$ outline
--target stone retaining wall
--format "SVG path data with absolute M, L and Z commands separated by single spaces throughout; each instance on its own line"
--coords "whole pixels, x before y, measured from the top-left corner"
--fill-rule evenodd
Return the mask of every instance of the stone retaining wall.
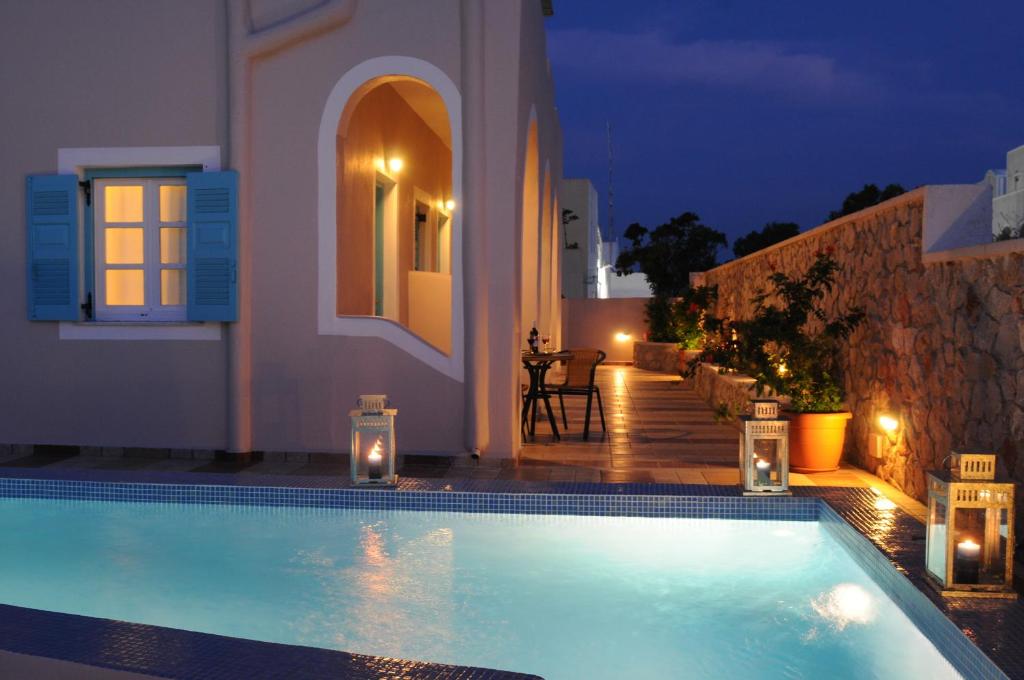
M 694 378 L 694 388 L 698 395 L 716 410 L 725 409 L 731 417 L 750 413 L 750 401 L 757 397 L 754 379 L 741 374 L 720 373 L 718 367 L 710 364 L 700 364 Z M 784 406 L 788 403 L 788 398 L 778 398 Z M 769 398 L 773 396 L 770 391 L 762 397 Z
M 848 430 L 845 458 L 869 470 L 922 501 L 926 499 L 925 470 L 938 468 L 952 449 L 999 453 L 1006 470 L 1018 480 L 1024 480 L 1024 385 L 1024 260 L 1021 241 L 924 253 L 923 233 L 929 243 L 949 243 L 960 219 L 942 204 L 942 188 L 925 187 L 810 231 L 775 246 L 704 273 L 705 283 L 719 286 L 717 314 L 742 319 L 752 314 L 751 298 L 774 270 L 797 276 L 806 270 L 818 251 L 831 248 L 842 267 L 835 289 L 824 306 L 833 312 L 858 304 L 866 310 L 866 320 L 855 332 L 841 358 L 849 407 L 854 415 Z M 875 434 L 878 414 L 895 413 L 903 425 L 896 444 L 876 458 L 869 455 L 869 438 Z M 948 230 L 937 238 L 929 220 L 948 219 Z M 977 198 L 971 207 L 985 206 Z
M 638 341 L 633 344 L 633 367 L 651 371 L 674 374 L 678 372 L 679 354 L 678 344 L 674 343 L 654 342 L 648 342 Z

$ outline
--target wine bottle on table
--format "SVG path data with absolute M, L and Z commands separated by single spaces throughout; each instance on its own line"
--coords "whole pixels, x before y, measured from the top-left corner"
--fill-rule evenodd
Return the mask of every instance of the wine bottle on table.
M 536 322 L 533 322 L 529 335 L 528 343 L 531 352 L 535 354 L 539 352 L 539 333 L 536 327 Z

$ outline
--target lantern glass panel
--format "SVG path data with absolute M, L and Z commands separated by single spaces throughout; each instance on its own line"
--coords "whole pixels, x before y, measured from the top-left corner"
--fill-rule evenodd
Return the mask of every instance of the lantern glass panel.
M 372 481 L 387 481 L 393 476 L 390 433 L 385 429 L 368 428 L 364 429 L 360 428 L 355 431 L 353 453 L 358 452 L 355 461 L 355 478 Z
M 928 571 L 944 583 L 946 579 L 947 531 L 947 506 L 940 500 L 933 497 L 930 501 L 927 542 L 927 557 L 926 564 Z
M 1008 529 L 1006 509 L 988 508 L 957 508 L 955 512 L 954 563 L 953 582 L 964 584 L 1002 585 L 1005 581 L 1006 558 Z
M 753 448 L 755 456 L 754 465 L 754 486 L 768 486 L 780 484 L 781 480 L 779 449 L 779 439 L 765 439 L 755 438 L 753 442 Z

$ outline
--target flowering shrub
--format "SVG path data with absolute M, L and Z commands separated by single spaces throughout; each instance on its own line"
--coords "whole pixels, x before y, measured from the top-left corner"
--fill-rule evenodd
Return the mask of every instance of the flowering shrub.
M 717 300 L 717 286 L 700 286 L 687 289 L 683 296 L 675 303 L 674 312 L 676 341 L 680 344 L 681 348 L 691 350 L 702 348 L 705 342 L 706 333 L 704 325 L 710 308 Z
M 704 345 L 705 337 L 703 322 L 709 308 L 717 298 L 717 287 L 702 286 L 687 289 L 680 298 L 674 299 L 656 296 L 649 300 L 645 308 L 648 325 L 648 340 L 655 342 L 676 342 L 684 349 L 699 349 Z

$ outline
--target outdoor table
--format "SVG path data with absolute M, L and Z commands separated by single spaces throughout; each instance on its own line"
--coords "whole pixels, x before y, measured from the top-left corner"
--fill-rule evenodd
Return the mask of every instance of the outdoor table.
M 529 418 L 529 436 L 535 439 L 535 430 L 537 411 L 537 401 L 543 400 L 551 428 L 555 439 L 560 441 L 560 436 L 550 402 L 550 396 L 545 387 L 545 377 L 548 370 L 554 362 L 572 359 L 573 354 L 568 351 L 540 353 L 522 352 L 522 362 L 529 374 L 529 386 L 524 398 L 521 417 L 521 427 L 525 428 Z

